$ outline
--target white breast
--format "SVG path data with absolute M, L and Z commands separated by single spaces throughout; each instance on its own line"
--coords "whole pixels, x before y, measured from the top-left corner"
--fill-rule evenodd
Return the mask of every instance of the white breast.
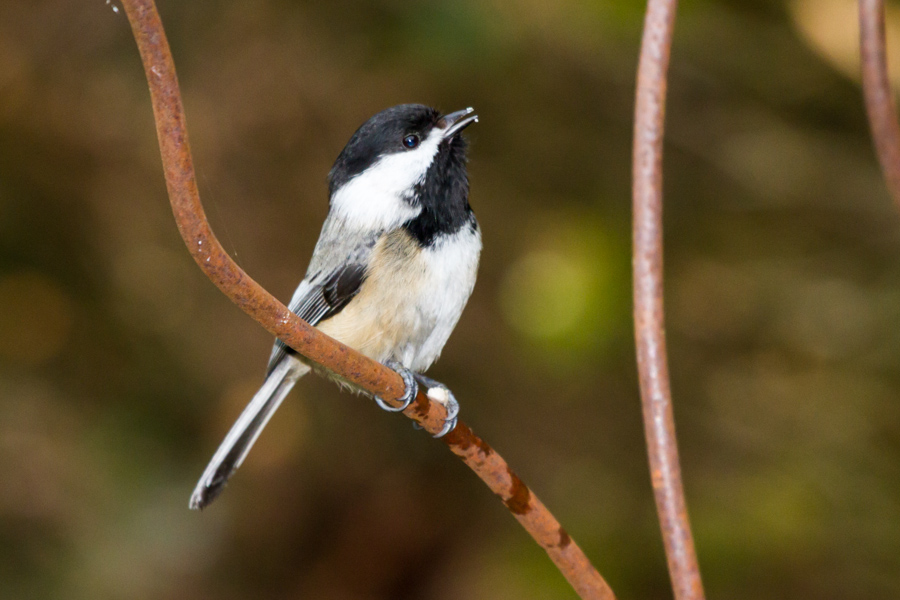
M 418 298 L 417 308 L 423 316 L 423 321 L 429 325 L 428 331 L 422 331 L 422 338 L 415 343 L 411 344 L 401 362 L 418 371 L 427 369 L 439 356 L 450 335 L 455 327 L 474 288 L 482 243 L 479 230 L 464 226 L 459 232 L 450 235 L 438 237 L 433 245 L 421 252 L 426 267 L 427 283 Z
M 465 225 L 459 232 L 437 237 L 432 245 L 423 249 L 401 228 L 381 239 L 374 249 L 369 274 L 359 293 L 347 307 L 336 316 L 321 323 L 319 329 L 380 362 L 392 359 L 415 371 L 424 371 L 437 359 L 456 324 L 474 287 L 481 248 L 480 232 Z

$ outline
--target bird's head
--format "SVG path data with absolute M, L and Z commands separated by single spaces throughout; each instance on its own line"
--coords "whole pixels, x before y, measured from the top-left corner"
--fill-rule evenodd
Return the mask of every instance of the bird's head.
M 467 210 L 468 187 L 465 163 L 466 145 L 459 132 L 478 119 L 471 108 L 444 115 L 432 108 L 416 104 L 404 104 L 387 109 L 372 117 L 357 130 L 338 157 L 328 176 L 332 209 L 347 222 L 367 227 L 387 227 L 398 225 L 416 217 L 431 203 L 462 203 Z

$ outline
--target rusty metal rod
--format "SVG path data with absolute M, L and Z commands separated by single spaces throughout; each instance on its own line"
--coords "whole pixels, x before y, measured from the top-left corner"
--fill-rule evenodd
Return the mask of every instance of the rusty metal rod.
M 884 0 L 859 0 L 861 74 L 866 108 L 875 148 L 888 188 L 896 204 L 900 209 L 900 129 L 896 115 L 896 110 L 888 76 L 886 52 Z
M 633 157 L 633 281 L 635 333 L 644 422 L 654 495 L 663 536 L 669 571 L 676 600 L 701 600 L 704 594 L 685 502 L 676 439 L 667 361 L 663 301 L 662 184 L 662 158 L 665 110 L 666 80 L 677 4 L 676 0 L 649 0 L 644 26 L 637 80 Z
M 162 24 L 153 0 L 122 0 L 141 55 L 150 90 L 168 193 L 179 230 L 191 254 L 204 272 L 230 299 L 271 333 L 308 358 L 396 406 L 404 391 L 403 381 L 395 372 L 326 336 L 299 318 L 253 280 L 227 255 L 211 230 L 200 202 L 192 162 L 180 92 L 173 62 Z M 524 528 L 545 551 L 582 598 L 594 600 L 614 600 L 614 594 L 583 552 L 541 502 L 513 472 L 503 458 L 461 422 L 441 440 L 475 472 L 504 503 Z M 433 434 L 441 430 L 446 413 L 440 404 L 431 402 L 421 390 L 415 401 L 403 412 Z

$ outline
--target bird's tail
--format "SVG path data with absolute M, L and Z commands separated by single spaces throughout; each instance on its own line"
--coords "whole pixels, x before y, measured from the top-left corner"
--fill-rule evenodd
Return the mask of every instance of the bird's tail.
M 310 368 L 291 355 L 285 355 L 266 378 L 265 382 L 239 417 L 217 450 L 200 479 L 192 494 L 189 505 L 191 509 L 202 509 L 212 502 L 223 490 L 228 480 L 241 464 L 270 418 L 299 378 L 309 372 Z

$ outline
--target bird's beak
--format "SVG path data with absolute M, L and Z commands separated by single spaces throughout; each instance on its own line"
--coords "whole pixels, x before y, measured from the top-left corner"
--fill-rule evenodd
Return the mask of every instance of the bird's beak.
M 466 127 L 471 124 L 478 121 L 478 116 L 474 114 L 474 109 L 471 107 L 445 115 L 443 119 L 446 129 L 443 134 L 443 139 L 448 139 L 458 133 Z

